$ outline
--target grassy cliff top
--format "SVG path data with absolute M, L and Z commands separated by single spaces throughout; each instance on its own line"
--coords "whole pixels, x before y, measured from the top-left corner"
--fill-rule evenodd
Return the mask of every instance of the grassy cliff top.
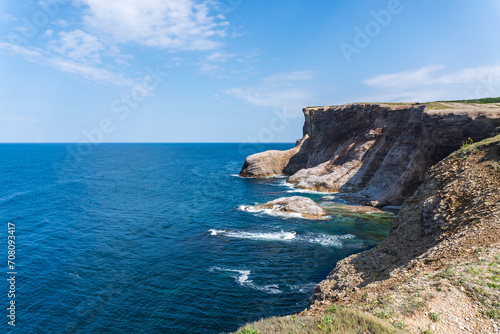
M 476 109 L 487 108 L 500 108 L 500 97 L 489 97 L 487 98 L 474 99 L 464 100 L 448 100 L 428 102 L 363 102 L 351 103 L 354 104 L 368 104 L 387 105 L 392 106 L 415 105 L 425 105 L 431 110 L 454 109 L 461 109 L 472 108 Z M 304 109 L 326 108 L 333 107 L 337 107 L 340 105 L 333 105 L 329 106 L 309 106 Z

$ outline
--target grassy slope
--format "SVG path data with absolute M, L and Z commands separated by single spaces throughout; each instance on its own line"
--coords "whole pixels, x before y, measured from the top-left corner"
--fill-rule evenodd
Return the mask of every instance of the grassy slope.
M 260 320 L 242 327 L 235 333 L 240 334 L 273 334 L 278 333 L 295 334 L 326 333 L 345 334 L 366 333 L 395 334 L 403 332 L 385 321 L 377 318 L 371 314 L 354 309 L 339 308 L 335 306 L 331 306 L 320 318 L 305 316 L 297 316 L 275 317 Z

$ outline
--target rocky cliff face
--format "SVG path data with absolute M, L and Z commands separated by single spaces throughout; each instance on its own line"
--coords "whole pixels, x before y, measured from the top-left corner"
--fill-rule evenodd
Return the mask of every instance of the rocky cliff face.
M 477 333 L 493 333 L 493 323 L 486 318 L 495 318 L 500 312 L 500 293 L 498 289 L 500 254 L 500 135 L 457 151 L 430 169 L 423 183 L 414 194 L 406 201 L 392 227 L 390 235 L 378 246 L 368 251 L 341 260 L 327 278 L 317 286 L 312 299 L 313 309 L 319 307 L 324 301 L 346 303 L 358 303 L 368 306 L 367 310 L 394 314 L 394 318 L 404 317 L 412 331 L 420 333 L 428 326 L 436 327 L 438 333 L 461 333 L 467 327 Z M 423 311 L 435 309 L 434 313 L 449 318 L 450 322 L 432 323 Z M 460 308 L 449 308 L 460 303 Z M 387 302 L 380 301 L 387 297 Z
M 423 181 L 425 172 L 433 165 L 461 146 L 462 142 L 470 138 L 476 142 L 500 132 L 500 105 L 484 105 L 449 103 L 434 103 L 429 106 L 418 104 L 395 105 L 381 104 L 351 104 L 340 106 L 304 109 L 305 121 L 302 138 L 293 149 L 285 152 L 269 151 L 250 156 L 246 160 L 240 175 L 247 177 L 260 177 L 283 173 L 291 176 L 287 180 L 298 188 L 321 191 L 351 193 L 360 201 L 376 206 L 391 205 L 399 205 L 414 192 Z

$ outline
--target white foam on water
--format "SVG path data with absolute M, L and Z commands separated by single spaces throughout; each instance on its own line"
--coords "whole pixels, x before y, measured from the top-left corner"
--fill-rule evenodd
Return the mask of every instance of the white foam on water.
M 275 174 L 277 175 L 273 175 L 265 177 L 267 179 L 287 179 L 288 177 L 287 175 L 279 174 Z
M 253 206 L 247 205 L 240 205 L 239 207 L 238 205 L 238 210 L 251 213 L 262 214 L 278 217 L 291 218 L 297 218 L 306 219 L 301 213 L 285 212 L 283 212 L 279 211 L 279 206 L 276 206 L 276 205 L 272 208 L 258 209 Z
M 12 193 L 13 194 L 6 195 L 0 198 L 0 203 L 6 202 L 16 197 L 21 196 L 32 192 L 35 190 L 27 190 L 29 191 L 24 191 Z
M 268 233 L 260 232 L 254 232 L 232 231 L 211 229 L 209 231 L 212 236 L 220 235 L 221 236 L 236 238 L 243 239 L 262 240 L 277 241 L 288 241 L 294 239 L 296 236 L 296 232 L 293 231 L 289 232 L 284 232 L 283 230 L 280 232 L 272 232 Z
M 335 235 L 312 233 L 307 233 L 303 235 L 299 235 L 294 231 L 286 232 L 282 230 L 281 232 L 256 232 L 234 231 L 211 229 L 209 231 L 212 236 L 220 236 L 232 238 L 257 240 L 291 242 L 300 242 L 316 244 L 328 247 L 344 248 L 344 240 L 349 240 L 355 238 L 355 236 L 351 234 L 339 235 Z
M 302 284 L 296 285 L 288 285 L 288 288 L 291 290 L 296 291 L 300 293 L 311 293 L 317 285 L 317 283 L 311 282 L 309 283 Z
M 238 174 L 230 174 L 230 176 L 235 177 L 241 178 L 244 179 L 284 179 L 288 178 L 288 176 L 281 174 L 273 175 L 265 177 L 251 177 L 247 176 L 243 177 Z
M 355 236 L 350 234 L 342 235 L 315 234 L 308 234 L 300 238 L 305 241 L 310 243 L 319 244 L 323 246 L 327 246 L 341 248 L 343 247 L 343 240 L 347 240 L 355 238 Z
M 233 273 L 237 275 L 231 275 L 239 285 L 252 288 L 256 290 L 263 291 L 270 294 L 275 294 L 282 293 L 277 284 L 274 284 L 261 286 L 253 283 L 253 281 L 248 279 L 252 271 L 248 270 L 241 270 L 229 269 L 217 267 L 214 267 L 209 270 L 212 271 L 220 271 L 224 272 Z
M 336 201 L 337 203 L 341 203 L 343 204 L 347 203 L 347 201 L 335 195 L 326 195 L 328 196 L 323 196 L 322 195 L 321 200 Z
M 306 189 L 295 188 L 285 191 L 288 193 L 299 193 L 316 194 L 332 194 L 332 192 L 323 192 L 311 190 Z
M 266 292 L 270 294 L 278 294 L 283 292 L 279 289 L 279 285 L 278 284 L 274 284 L 262 286 L 254 285 L 256 284 L 251 284 L 251 287 L 257 290 Z

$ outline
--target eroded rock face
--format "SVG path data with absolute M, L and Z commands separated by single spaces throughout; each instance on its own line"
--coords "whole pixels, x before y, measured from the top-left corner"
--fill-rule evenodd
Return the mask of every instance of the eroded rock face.
M 303 215 L 302 217 L 310 219 L 323 219 L 326 214 L 324 210 L 310 198 L 299 196 L 295 196 L 291 197 L 287 197 L 281 198 L 262 204 L 255 206 L 254 209 L 259 210 L 267 209 L 271 209 L 276 212 L 286 214 L 294 213 Z
M 324 300 L 339 301 L 351 301 L 356 297 L 375 289 L 381 294 L 395 285 L 400 284 L 416 273 L 448 266 L 452 261 L 465 261 L 479 247 L 499 245 L 500 223 L 500 135 L 464 150 L 460 150 L 431 168 L 427 174 L 424 182 L 418 189 L 404 204 L 398 216 L 392 225 L 391 233 L 383 242 L 373 249 L 354 255 L 339 261 L 329 276 L 316 287 L 311 303 Z
M 424 179 L 425 172 L 432 166 L 460 147 L 464 141 L 470 138 L 475 141 L 490 137 L 500 130 L 500 107 L 496 105 L 482 105 L 451 103 L 442 103 L 437 110 L 428 109 L 425 105 L 416 104 L 398 105 L 370 104 L 356 104 L 319 108 L 304 108 L 305 122 L 303 129 L 304 137 L 294 149 L 279 153 L 275 151 L 264 152 L 248 157 L 241 172 L 241 176 L 268 176 L 274 174 L 290 174 L 288 181 L 298 188 L 329 192 L 341 192 L 355 194 L 360 203 L 376 206 L 399 205 L 414 192 Z
M 307 141 L 308 137 L 306 134 L 302 140 L 298 141 L 295 147 L 286 151 L 282 151 L 272 150 L 254 154 L 247 157 L 239 176 L 248 177 L 265 177 L 280 174 L 282 174 L 284 170 L 290 163 L 290 159 L 299 153 L 303 144 Z

